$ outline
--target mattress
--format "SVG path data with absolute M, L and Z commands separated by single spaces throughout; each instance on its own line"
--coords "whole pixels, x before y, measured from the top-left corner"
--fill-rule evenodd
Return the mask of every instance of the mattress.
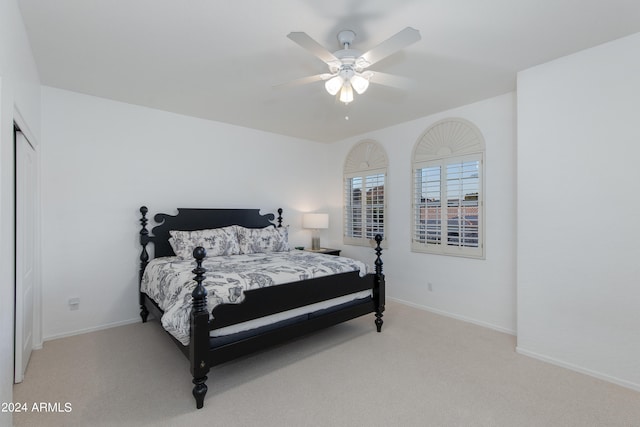
M 278 323 L 279 322 L 314 313 L 334 307 L 341 306 L 353 301 L 371 298 L 372 294 L 372 290 L 367 290 L 356 293 L 350 294 L 324 301 L 275 314 L 213 330 L 209 333 L 211 337 L 219 337 L 238 333 L 259 328 L 266 325 Z

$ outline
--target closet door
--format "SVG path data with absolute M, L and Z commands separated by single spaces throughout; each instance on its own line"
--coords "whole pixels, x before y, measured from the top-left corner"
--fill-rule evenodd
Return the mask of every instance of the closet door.
M 16 237 L 15 332 L 15 375 L 14 379 L 16 383 L 22 382 L 33 346 L 34 312 L 35 259 L 36 249 L 35 245 L 36 219 L 36 181 L 36 154 L 34 149 L 22 133 L 16 131 L 16 170 L 16 189 Z

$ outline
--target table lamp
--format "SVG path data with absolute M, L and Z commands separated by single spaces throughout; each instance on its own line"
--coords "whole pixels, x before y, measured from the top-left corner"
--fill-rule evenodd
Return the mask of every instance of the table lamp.
M 328 228 L 329 217 L 327 213 L 304 213 L 303 216 L 303 228 L 312 229 L 312 250 L 320 250 L 320 241 L 319 230 Z

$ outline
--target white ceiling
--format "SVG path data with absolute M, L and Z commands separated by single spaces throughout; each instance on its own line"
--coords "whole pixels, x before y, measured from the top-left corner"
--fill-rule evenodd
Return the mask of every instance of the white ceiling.
M 640 0 L 243 0 L 18 0 L 43 85 L 54 87 L 168 111 L 321 142 L 332 142 L 515 90 L 517 71 L 608 41 L 640 31 Z M 286 37 L 289 32 L 301 30 L 331 51 L 341 49 L 335 35 L 344 28 L 357 32 L 353 47 L 364 52 L 408 26 L 419 29 L 422 40 L 375 64 L 371 69 L 412 78 L 414 85 L 408 92 L 374 84 L 346 107 L 324 91 L 322 82 L 276 90 L 272 85 L 328 71 L 324 63 Z

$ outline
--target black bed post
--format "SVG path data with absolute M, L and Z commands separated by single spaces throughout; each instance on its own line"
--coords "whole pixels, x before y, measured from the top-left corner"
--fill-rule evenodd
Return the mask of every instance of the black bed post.
M 383 263 L 380 256 L 382 251 L 382 249 L 380 245 L 383 239 L 381 235 L 377 234 L 375 237 L 376 244 L 375 253 L 376 251 L 375 270 L 375 278 L 374 293 L 373 297 L 375 302 L 376 314 L 375 313 L 376 319 L 375 321 L 377 332 L 381 332 L 383 321 L 382 319 L 385 308 L 385 278 L 382 269 Z
M 144 271 L 149 261 L 149 255 L 146 249 L 146 247 L 150 240 L 149 233 L 146 227 L 148 220 L 146 217 L 148 210 L 146 206 L 143 206 L 139 208 L 142 215 L 140 220 L 142 227 L 140 231 L 140 243 L 142 246 L 142 250 L 140 256 L 139 286 L 139 291 L 142 289 L 140 288 Z M 144 324 L 147 320 L 149 312 L 144 303 L 144 296 L 141 291 L 139 293 L 140 315 Z
M 276 211 L 278 212 L 278 217 L 277 219 L 278 223 L 277 227 L 280 228 L 282 227 L 282 216 L 283 210 L 284 209 L 280 208 Z
M 193 255 L 196 260 L 197 266 L 192 272 L 196 275 L 193 279 L 198 283 L 192 293 L 192 300 L 193 302 L 190 320 L 191 333 L 190 340 L 189 353 L 194 386 L 193 391 L 193 395 L 196 400 L 197 409 L 203 408 L 204 399 L 208 389 L 206 382 L 209 369 L 209 313 L 207 309 L 207 292 L 205 288 L 202 284 L 206 270 L 202 265 L 203 260 L 207 254 L 203 247 L 198 247 L 193 250 Z

